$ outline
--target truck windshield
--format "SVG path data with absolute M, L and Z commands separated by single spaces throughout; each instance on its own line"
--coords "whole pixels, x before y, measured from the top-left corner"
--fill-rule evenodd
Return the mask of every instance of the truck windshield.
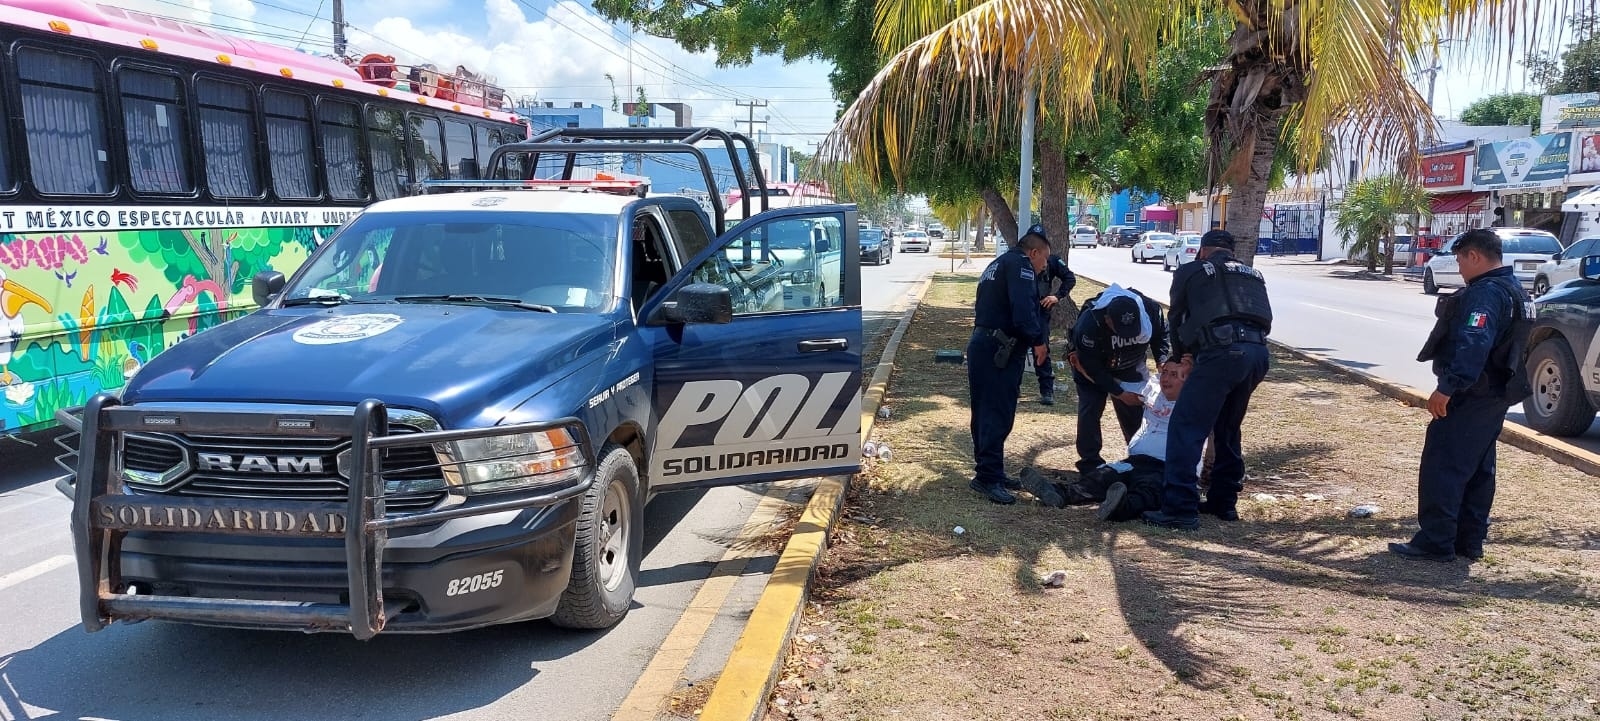
M 545 213 L 447 212 L 364 214 L 329 241 L 285 294 L 286 301 L 326 298 L 329 302 L 379 302 L 423 296 L 513 299 L 562 312 L 598 312 L 610 308 L 615 296 L 617 219 L 613 216 Z

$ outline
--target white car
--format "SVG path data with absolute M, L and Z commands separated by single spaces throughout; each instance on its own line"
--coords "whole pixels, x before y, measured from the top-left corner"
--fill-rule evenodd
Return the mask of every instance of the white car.
M 1083 247 L 1094 248 L 1098 243 L 1099 235 L 1095 228 L 1088 226 L 1078 226 L 1073 231 L 1070 237 L 1070 248 Z
M 1503 265 L 1512 267 L 1515 276 L 1526 289 L 1532 290 L 1538 268 L 1563 249 L 1557 237 L 1547 231 L 1525 228 L 1491 228 L 1500 238 L 1502 245 Z M 1459 234 L 1436 251 L 1425 267 L 1423 281 L 1423 293 L 1435 294 L 1443 287 L 1458 287 L 1466 285 L 1459 271 L 1458 260 L 1451 250 Z
M 1130 253 L 1133 262 L 1144 263 L 1157 258 L 1164 258 L 1168 249 L 1177 242 L 1176 236 L 1171 233 L 1156 231 L 1146 231 L 1132 247 Z
M 1579 277 L 1583 258 L 1590 255 L 1600 255 L 1600 237 L 1591 237 L 1578 240 L 1559 253 L 1553 255 L 1551 259 L 1539 265 L 1536 270 L 1531 293 L 1536 297 L 1544 295 L 1556 286 Z
M 1200 234 L 1184 234 L 1177 237 L 1174 242 L 1168 247 L 1163 255 L 1163 269 L 1169 271 L 1175 271 L 1178 266 L 1197 259 L 1201 238 Z
M 900 250 L 903 252 L 921 252 L 926 253 L 931 251 L 931 241 L 926 231 L 912 230 L 904 233 L 901 240 Z

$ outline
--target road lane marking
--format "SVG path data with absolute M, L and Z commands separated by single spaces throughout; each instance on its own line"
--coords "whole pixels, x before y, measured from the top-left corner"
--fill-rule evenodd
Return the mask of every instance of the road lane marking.
M 750 560 L 763 551 L 749 541 L 772 529 L 782 507 L 792 504 L 785 498 L 794 490 L 794 484 L 775 484 L 762 498 L 747 520 L 741 532 L 703 583 L 672 629 L 667 635 L 614 715 L 611 721 L 655 721 L 663 712 L 662 704 L 676 689 L 680 675 L 687 666 Z
M 1326 306 L 1316 304 L 1303 301 L 1299 301 L 1300 304 L 1311 307 L 1352 316 L 1377 322 L 1388 322 L 1387 319 L 1375 317 Z
M 4 575 L 0 575 L 0 592 L 12 586 L 17 585 L 49 572 L 73 564 L 73 557 L 66 555 L 57 555 L 24 568 Z

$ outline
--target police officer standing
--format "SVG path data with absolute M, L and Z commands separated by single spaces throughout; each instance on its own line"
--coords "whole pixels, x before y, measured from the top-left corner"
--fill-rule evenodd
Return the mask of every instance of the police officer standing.
M 1009 251 L 992 261 L 979 278 L 975 308 L 975 328 L 966 350 L 976 473 L 969 486 L 996 504 L 1012 504 L 1017 499 L 1007 489 L 1021 488 L 1021 483 L 1004 475 L 1004 443 L 1012 430 L 1023 373 L 1023 363 L 1031 347 L 1034 358 L 1046 358 L 1045 330 L 1041 323 L 1036 277 L 1047 269 L 1050 246 L 1041 227 L 1030 228 Z
M 1408 543 L 1389 543 L 1389 551 L 1404 557 L 1449 562 L 1459 555 L 1476 561 L 1482 557 L 1496 481 L 1496 446 L 1508 406 L 1528 391 L 1515 334 L 1526 331 L 1528 297 L 1509 266 L 1502 265 L 1501 238 L 1493 231 L 1478 228 L 1461 235 L 1452 246 L 1467 287 L 1442 300 L 1437 324 L 1418 360 L 1431 360 L 1438 383 L 1427 404 L 1433 418 L 1426 431 L 1419 472 L 1418 520 L 1421 527 Z M 1507 393 L 1510 384 L 1517 392 Z
M 1053 310 L 1062 300 L 1067 298 L 1075 286 L 1076 278 L 1060 255 L 1052 254 L 1048 258 L 1046 270 L 1038 274 L 1039 296 L 1039 307 L 1045 336 L 1043 360 L 1033 358 L 1040 389 L 1040 402 L 1044 405 L 1054 405 L 1055 371 L 1049 352 L 1049 337 Z M 1044 236 L 1044 229 L 1040 224 L 1029 229 L 1029 233 Z
M 1074 384 L 1078 397 L 1076 447 L 1079 457 L 1076 466 L 1081 475 L 1103 466 L 1101 421 L 1109 398 L 1125 441 L 1130 441 L 1142 423 L 1143 403 L 1140 395 L 1149 378 L 1146 353 L 1160 365 L 1168 362 L 1170 349 L 1167 326 L 1159 304 L 1137 291 L 1113 285 L 1086 304 L 1069 336 Z
M 1251 394 L 1267 373 L 1271 359 L 1265 341 L 1271 328 L 1272 314 L 1264 280 L 1259 271 L 1238 261 L 1233 255 L 1234 237 L 1221 229 L 1208 231 L 1202 238 L 1197 260 L 1178 266 L 1170 293 L 1173 355 L 1190 371 L 1170 421 L 1161 509 L 1144 513 L 1144 521 L 1153 525 L 1190 530 L 1198 529 L 1201 512 L 1229 521 L 1237 520 L 1236 504 L 1245 473 L 1241 444 L 1241 427 Z M 1198 472 L 1207 436 L 1213 435 L 1216 448 L 1210 490 L 1205 502 L 1201 504 Z

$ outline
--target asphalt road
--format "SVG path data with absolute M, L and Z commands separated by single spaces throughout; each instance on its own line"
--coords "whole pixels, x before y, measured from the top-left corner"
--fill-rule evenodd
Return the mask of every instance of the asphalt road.
M 342 635 L 234 631 L 158 623 L 118 624 L 93 635 L 81 630 L 67 516 L 71 504 L 45 480 L 57 474 L 48 438 L 37 435 L 22 440 L 0 439 L 0 719 L 88 718 L 118 721 L 316 719 L 598 720 L 611 718 L 768 488 L 753 486 L 664 495 L 648 507 L 642 577 L 634 608 L 621 624 L 605 632 L 573 632 L 536 622 L 441 636 L 381 636 L 367 643 Z M 765 552 L 749 562 L 680 675 L 693 681 L 719 673 L 777 558 Z M 890 311 L 920 279 L 949 263 L 933 255 L 896 255 L 889 266 L 863 268 L 863 300 L 869 335 L 890 326 L 896 316 Z
M 1420 283 L 1398 279 L 1380 280 L 1362 279 L 1354 266 L 1317 263 L 1311 256 L 1259 257 L 1255 265 L 1266 275 L 1275 317 L 1272 338 L 1384 379 L 1430 393 L 1436 385 L 1429 366 L 1414 359 L 1432 326 L 1435 297 L 1422 294 Z M 1128 248 L 1073 249 L 1068 267 L 1096 279 L 1131 286 L 1165 303 L 1172 275 L 1162 270 L 1160 263 L 1134 264 Z M 1580 438 L 1562 439 L 1591 451 L 1600 452 L 1600 422 Z M 1508 418 L 1519 423 L 1524 419 L 1519 405 L 1508 411 Z

